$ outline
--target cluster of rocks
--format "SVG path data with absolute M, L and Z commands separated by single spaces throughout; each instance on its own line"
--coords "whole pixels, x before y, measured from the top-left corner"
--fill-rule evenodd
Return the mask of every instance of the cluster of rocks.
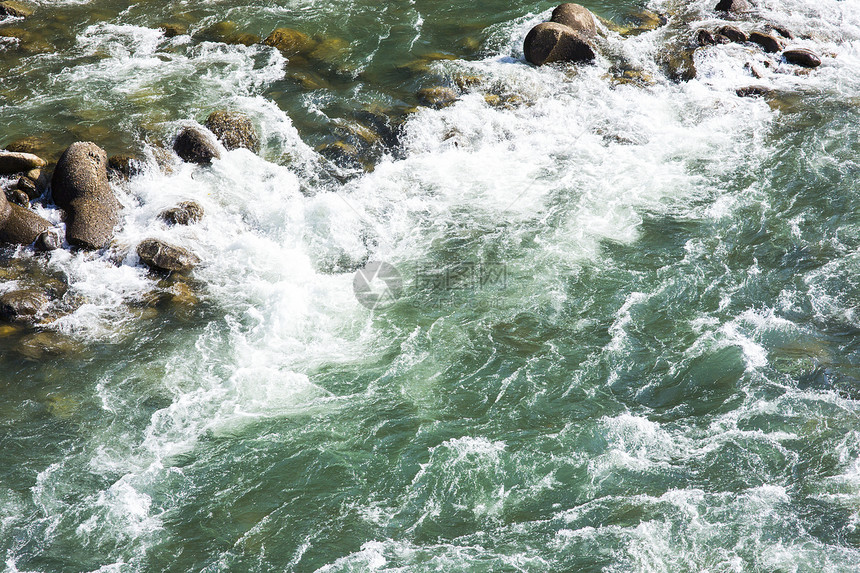
M 524 42 L 524 54 L 527 61 L 537 66 L 557 62 L 582 62 L 593 61 L 595 54 L 591 43 L 597 32 L 595 18 L 587 9 L 580 5 L 572 3 L 564 3 L 554 9 L 550 21 L 536 25 L 527 35 Z

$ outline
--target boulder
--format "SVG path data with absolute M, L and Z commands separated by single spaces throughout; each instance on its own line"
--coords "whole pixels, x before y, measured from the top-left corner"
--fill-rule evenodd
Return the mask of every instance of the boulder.
M 27 17 L 31 16 L 34 12 L 29 8 L 20 3 L 13 0 L 5 0 L 0 3 L 0 16 Z
M 452 105 L 457 99 L 457 93 L 452 88 L 444 87 L 432 87 L 418 90 L 417 97 L 420 104 L 438 109 Z
M 211 163 L 211 160 L 220 158 L 221 154 L 217 141 L 211 133 L 196 126 L 188 126 L 181 130 L 173 144 L 173 149 L 183 161 L 204 165 Z
M 40 169 L 46 166 L 47 162 L 43 159 L 33 154 L 0 150 L 0 175 L 6 175 L 27 172 L 34 169 Z
M 0 319 L 8 322 L 25 323 L 32 323 L 38 314 L 46 309 L 49 303 L 48 297 L 42 291 L 27 289 L 29 290 L 19 290 L 8 292 L 0 296 Z
M 173 208 L 166 210 L 159 214 L 159 218 L 171 225 L 187 225 L 198 222 L 203 219 L 204 213 L 203 207 L 199 203 L 192 201 L 186 201 Z
M 739 29 L 733 26 L 724 26 L 719 29 L 719 33 L 728 38 L 731 42 L 742 43 L 749 41 L 748 35 Z
M 804 67 L 810 68 L 814 68 L 821 65 L 821 58 L 814 52 L 805 48 L 794 48 L 783 52 L 783 55 L 787 62 Z
M 33 243 L 40 234 L 51 228 L 51 224 L 46 220 L 28 209 L 18 205 L 9 203 L 10 212 L 3 225 L 0 229 L 0 243 L 4 243 L 26 245 Z
M 535 65 L 542 65 L 555 62 L 582 62 L 594 60 L 595 55 L 591 47 L 582 36 L 567 26 L 554 22 L 547 22 L 536 25 L 526 36 L 524 44 L 524 52 L 526 60 Z
M 141 261 L 155 271 L 168 272 L 183 272 L 191 269 L 199 263 L 200 259 L 188 250 L 156 239 L 147 239 L 140 243 L 137 249 L 137 253 Z
M 52 195 L 55 203 L 67 212 L 66 238 L 70 244 L 88 249 L 100 249 L 107 245 L 114 233 L 115 228 L 119 221 L 120 204 L 113 192 L 108 181 L 106 152 L 95 144 L 90 142 L 78 142 L 71 145 L 61 156 L 56 166 L 51 183 Z
M 749 3 L 745 0 L 720 0 L 720 2 L 716 5 L 715 10 L 722 11 L 739 13 L 748 11 L 750 7 Z
M 752 32 L 749 36 L 749 41 L 750 41 L 759 45 L 763 48 L 765 52 L 772 53 L 778 52 L 782 49 L 782 45 L 779 39 L 774 36 L 774 35 L 761 32 Z
M 255 152 L 259 152 L 259 140 L 256 130 L 248 117 L 240 112 L 221 111 L 212 112 L 207 119 L 205 125 L 218 139 L 228 151 L 240 148 L 245 148 Z
M 567 26 L 585 37 L 591 37 L 595 36 L 597 32 L 595 20 L 591 12 L 583 6 L 573 3 L 563 3 L 553 10 L 550 21 Z
M 275 47 L 286 57 L 302 54 L 306 54 L 313 50 L 316 43 L 310 36 L 300 31 L 288 28 L 278 28 L 271 33 L 263 42 L 264 45 Z
M 714 45 L 718 43 L 715 36 L 711 31 L 704 29 L 699 29 L 696 35 L 697 45 L 701 46 Z

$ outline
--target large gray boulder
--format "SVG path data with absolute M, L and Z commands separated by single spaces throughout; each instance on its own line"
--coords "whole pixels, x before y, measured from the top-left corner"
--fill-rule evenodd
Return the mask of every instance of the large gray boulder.
M 547 22 L 536 25 L 526 36 L 524 44 L 524 54 L 527 61 L 538 66 L 555 62 L 582 62 L 594 60 L 595 55 L 591 47 L 583 37 L 568 26 L 554 22 Z
M 190 270 L 200 262 L 199 258 L 188 250 L 156 239 L 148 239 L 141 242 L 136 250 L 141 261 L 155 271 L 166 272 L 182 272 Z
M 107 153 L 96 144 L 89 142 L 78 142 L 71 145 L 60 158 L 55 169 L 51 185 L 54 202 L 67 212 L 67 230 L 66 234 L 69 244 L 87 249 L 99 249 L 105 247 L 112 238 L 119 219 L 120 204 L 110 187 L 107 170 Z
M 554 9 L 550 21 L 564 25 L 578 32 L 586 37 L 592 37 L 596 35 L 597 31 L 595 20 L 591 12 L 583 6 L 573 3 L 563 3 Z
M 213 133 L 227 150 L 232 150 L 240 148 L 245 148 L 255 152 L 259 152 L 259 137 L 251 121 L 246 115 L 239 112 L 233 112 L 220 110 L 210 114 L 204 126 Z
M 0 150 L 0 175 L 7 175 L 28 172 L 34 169 L 41 169 L 47 165 L 45 160 L 31 153 L 26 153 Z
M 187 126 L 181 130 L 173 144 L 173 149 L 182 160 L 186 162 L 204 165 L 210 164 L 212 159 L 220 158 L 221 154 L 218 143 L 213 135 L 209 132 L 197 126 Z

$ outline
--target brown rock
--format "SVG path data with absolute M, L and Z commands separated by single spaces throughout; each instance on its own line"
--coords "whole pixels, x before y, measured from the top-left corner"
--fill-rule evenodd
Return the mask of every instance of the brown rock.
M 302 54 L 307 54 L 315 47 L 316 43 L 311 37 L 300 31 L 288 28 L 278 28 L 271 33 L 263 42 L 264 45 L 275 47 L 286 57 Z
M 198 257 L 186 249 L 172 245 L 156 239 L 147 239 L 140 243 L 137 249 L 137 253 L 142 262 L 154 270 L 164 272 L 183 272 L 191 269 L 201 261 Z
M 49 303 L 49 299 L 44 293 L 37 290 L 18 290 L 5 293 L 0 298 L 0 319 L 8 322 L 23 323 L 32 323 L 40 312 L 44 311 Z
M 807 68 L 814 68 L 821 65 L 821 58 L 814 52 L 805 48 L 795 48 L 782 52 L 787 62 Z
M 67 212 L 66 233 L 68 244 L 86 249 L 95 250 L 105 247 L 113 237 L 115 228 L 119 222 L 119 206 L 97 200 L 75 199 Z
M 27 177 L 20 177 L 16 184 L 16 188 L 26 194 L 29 200 L 38 198 L 41 193 L 38 190 L 36 182 Z
M 554 9 L 550 21 L 564 25 L 581 34 L 585 37 L 592 37 L 596 35 L 596 25 L 595 20 L 591 12 L 583 6 L 573 3 L 563 3 Z
M 159 216 L 162 220 L 171 225 L 187 225 L 198 222 L 203 219 L 204 213 L 203 207 L 199 203 L 192 201 L 187 201 L 181 203 L 176 207 L 163 211 Z
M 696 36 L 697 40 L 697 44 L 700 46 L 715 45 L 717 41 L 714 35 L 711 31 L 704 29 L 699 29 Z
M 56 250 L 62 247 L 62 239 L 59 232 L 51 229 L 43 232 L 37 237 L 34 244 L 34 248 L 38 251 L 46 252 Z
M 715 10 L 739 13 L 748 11 L 751 8 L 746 0 L 720 0 L 720 2 L 716 5 Z
M 259 152 L 259 140 L 256 130 L 248 117 L 244 113 L 220 110 L 210 114 L 206 121 L 205 126 L 214 134 L 227 150 L 232 150 L 240 148 L 245 148 L 255 152 Z
M 218 144 L 213 135 L 199 127 L 195 126 L 188 126 L 181 130 L 173 144 L 173 149 L 183 161 L 204 165 L 211 163 L 211 160 L 220 158 L 221 154 Z
M 0 16 L 27 17 L 31 16 L 34 12 L 29 8 L 20 3 L 13 0 L 8 0 L 0 2 Z
M 526 60 L 538 66 L 555 62 L 582 62 L 594 60 L 595 55 L 591 47 L 584 38 L 567 26 L 554 22 L 540 23 L 532 29 L 525 38 L 524 47 L 524 52 Z
M 742 43 L 747 42 L 749 38 L 746 33 L 737 28 L 733 26 L 723 26 L 718 32 L 728 38 L 731 42 Z
M 6 175 L 27 172 L 33 169 L 41 169 L 47 165 L 45 160 L 35 155 L 29 153 L 15 152 L 0 150 L 0 175 Z
M 51 224 L 46 220 L 30 210 L 18 205 L 9 203 L 10 212 L 3 225 L 0 229 L 0 242 L 5 243 L 27 245 L 33 243 L 40 234 L 50 228 Z
M 778 52 L 782 49 L 782 45 L 779 39 L 772 35 L 760 32 L 752 32 L 749 36 L 749 41 L 750 41 L 759 45 L 763 48 L 765 52 L 772 53 Z
M 770 88 L 763 86 L 758 85 L 749 86 L 740 88 L 736 90 L 736 94 L 740 97 L 763 97 L 767 96 L 771 94 Z
M 423 105 L 439 109 L 453 104 L 457 99 L 457 94 L 452 88 L 444 87 L 432 87 L 422 89 L 418 91 L 417 95 L 419 102 Z
M 13 188 L 11 189 L 7 189 L 5 193 L 8 200 L 10 203 L 24 207 L 28 207 L 30 199 L 25 192 L 17 188 Z

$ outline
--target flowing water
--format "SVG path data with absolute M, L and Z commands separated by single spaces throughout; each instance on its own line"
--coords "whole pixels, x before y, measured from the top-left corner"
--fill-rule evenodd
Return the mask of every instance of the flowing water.
M 755 79 L 744 64 L 765 57 L 750 45 L 726 44 L 695 51 L 696 80 L 670 80 L 662 58 L 680 36 L 721 23 L 709 0 L 651 2 L 647 8 L 670 16 L 669 26 L 623 36 L 605 26 L 594 65 L 535 67 L 523 63 L 522 40 L 531 26 L 548 18 L 553 3 L 335 0 L 179 1 L 38 0 L 33 17 L 0 22 L 0 146 L 33 135 L 50 161 L 76 139 L 141 158 L 141 172 L 113 186 L 123 205 L 123 224 L 112 247 L 99 253 L 5 249 L 2 261 L 67 285 L 60 309 L 35 330 L 0 329 L 0 561 L 8 571 L 313 571 L 850 572 L 860 570 L 860 194 L 860 5 L 852 0 L 759 0 L 756 19 L 790 28 L 824 63 L 808 74 L 782 62 Z M 177 130 L 219 108 L 247 113 L 261 134 L 261 153 L 233 150 L 207 168 L 181 163 L 169 150 Z M 152 276 L 139 264 L 133 247 L 152 236 L 189 248 L 204 260 L 184 283 Z M 374 309 L 361 304 L 354 292 L 354 271 L 370 260 L 396 268 L 403 288 Z M 279 27 L 295 28 L 317 38 L 320 52 L 307 62 L 254 42 Z M 182 200 L 197 200 L 207 213 L 198 225 L 166 228 L 156 214 Z M 631 0 L 584 1 L 600 17 L 629 25 L 643 6 Z M 419 88 L 459 85 L 457 102 L 442 109 L 416 107 Z M 320 151 L 335 143 L 361 154 L 333 164 Z M 752 84 L 767 86 L 774 98 L 739 98 L 734 90 Z M 6 272 L 0 292 L 27 279 Z M 60 226 L 60 214 L 48 204 L 38 211 Z

